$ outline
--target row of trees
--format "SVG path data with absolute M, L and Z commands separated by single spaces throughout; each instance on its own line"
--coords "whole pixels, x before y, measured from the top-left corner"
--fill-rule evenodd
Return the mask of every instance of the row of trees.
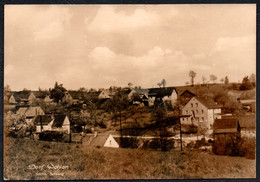
M 253 89 L 251 88 L 255 87 L 256 79 L 256 75 L 254 74 L 249 75 L 251 76 L 245 76 L 242 81 L 242 86 L 241 84 L 240 90 L 244 90 Z M 190 82 L 193 87 L 194 85 L 194 80 L 196 76 L 196 71 L 195 73 L 192 69 L 189 73 L 189 78 L 190 76 L 191 80 Z M 220 82 L 226 85 L 229 84 L 229 80 L 228 76 L 223 77 L 225 78 L 220 78 Z M 216 83 L 217 79 L 218 79 L 216 75 L 212 74 L 209 77 L 209 81 L 213 83 Z M 207 80 L 208 79 L 204 76 L 202 76 L 202 83 L 204 84 L 208 83 Z M 188 82 L 186 82 L 186 85 L 190 83 Z

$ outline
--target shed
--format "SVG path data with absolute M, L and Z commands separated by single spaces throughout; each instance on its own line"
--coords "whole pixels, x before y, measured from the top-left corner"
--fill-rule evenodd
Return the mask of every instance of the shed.
M 239 155 L 240 150 L 239 152 L 241 141 L 241 130 L 239 122 L 239 120 L 234 118 L 230 118 L 226 119 L 216 119 L 214 122 L 213 126 L 213 130 L 214 140 L 212 148 L 213 152 L 214 153 L 218 155 L 230 155 L 234 156 L 235 155 Z
M 111 134 L 107 135 L 109 134 L 100 134 L 95 137 L 93 139 L 90 143 L 90 145 L 100 147 L 104 147 L 119 148 L 119 145 Z

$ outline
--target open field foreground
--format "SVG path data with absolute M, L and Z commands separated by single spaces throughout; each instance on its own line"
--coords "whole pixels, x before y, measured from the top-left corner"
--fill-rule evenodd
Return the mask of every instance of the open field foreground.
M 205 152 L 194 150 L 186 151 L 182 154 L 176 149 L 169 152 L 152 151 L 132 149 L 112 148 L 96 148 L 79 144 L 75 144 L 51 142 L 38 141 L 26 139 L 20 139 L 6 138 L 5 149 L 4 174 L 5 179 L 13 180 L 58 179 L 139 179 L 165 179 L 170 178 L 174 179 L 195 178 L 255 178 L 256 164 L 255 160 L 244 158 L 246 157 L 238 157 L 220 156 Z

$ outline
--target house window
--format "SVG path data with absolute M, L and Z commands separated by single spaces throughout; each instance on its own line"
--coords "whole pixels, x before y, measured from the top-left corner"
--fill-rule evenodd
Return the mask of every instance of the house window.
M 199 121 L 199 117 L 196 117 L 196 120 Z
M 201 119 L 204 123 L 204 117 L 203 117 Z
M 201 110 L 202 115 L 204 112 L 204 110 Z
M 196 103 L 196 107 L 198 107 L 198 103 Z
M 193 103 L 191 103 L 191 107 L 193 107 Z
M 188 114 L 188 110 L 186 110 L 186 114 Z

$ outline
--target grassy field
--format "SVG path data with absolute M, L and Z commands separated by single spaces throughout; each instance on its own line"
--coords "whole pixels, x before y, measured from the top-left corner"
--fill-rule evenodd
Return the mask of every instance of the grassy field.
M 256 165 L 256 161 L 242 157 L 217 156 L 210 153 L 194 150 L 186 151 L 182 155 L 179 150 L 173 150 L 169 152 L 151 151 L 146 150 L 128 149 L 96 148 L 79 144 L 75 144 L 52 142 L 37 141 L 26 139 L 19 139 L 7 138 L 5 142 L 4 173 L 5 179 L 14 180 L 18 180 L 22 179 L 26 180 L 45 179 L 131 179 L 165 179 L 170 178 L 174 179 L 193 178 L 255 178 Z M 54 166 L 59 167 L 64 169 L 47 169 Z

